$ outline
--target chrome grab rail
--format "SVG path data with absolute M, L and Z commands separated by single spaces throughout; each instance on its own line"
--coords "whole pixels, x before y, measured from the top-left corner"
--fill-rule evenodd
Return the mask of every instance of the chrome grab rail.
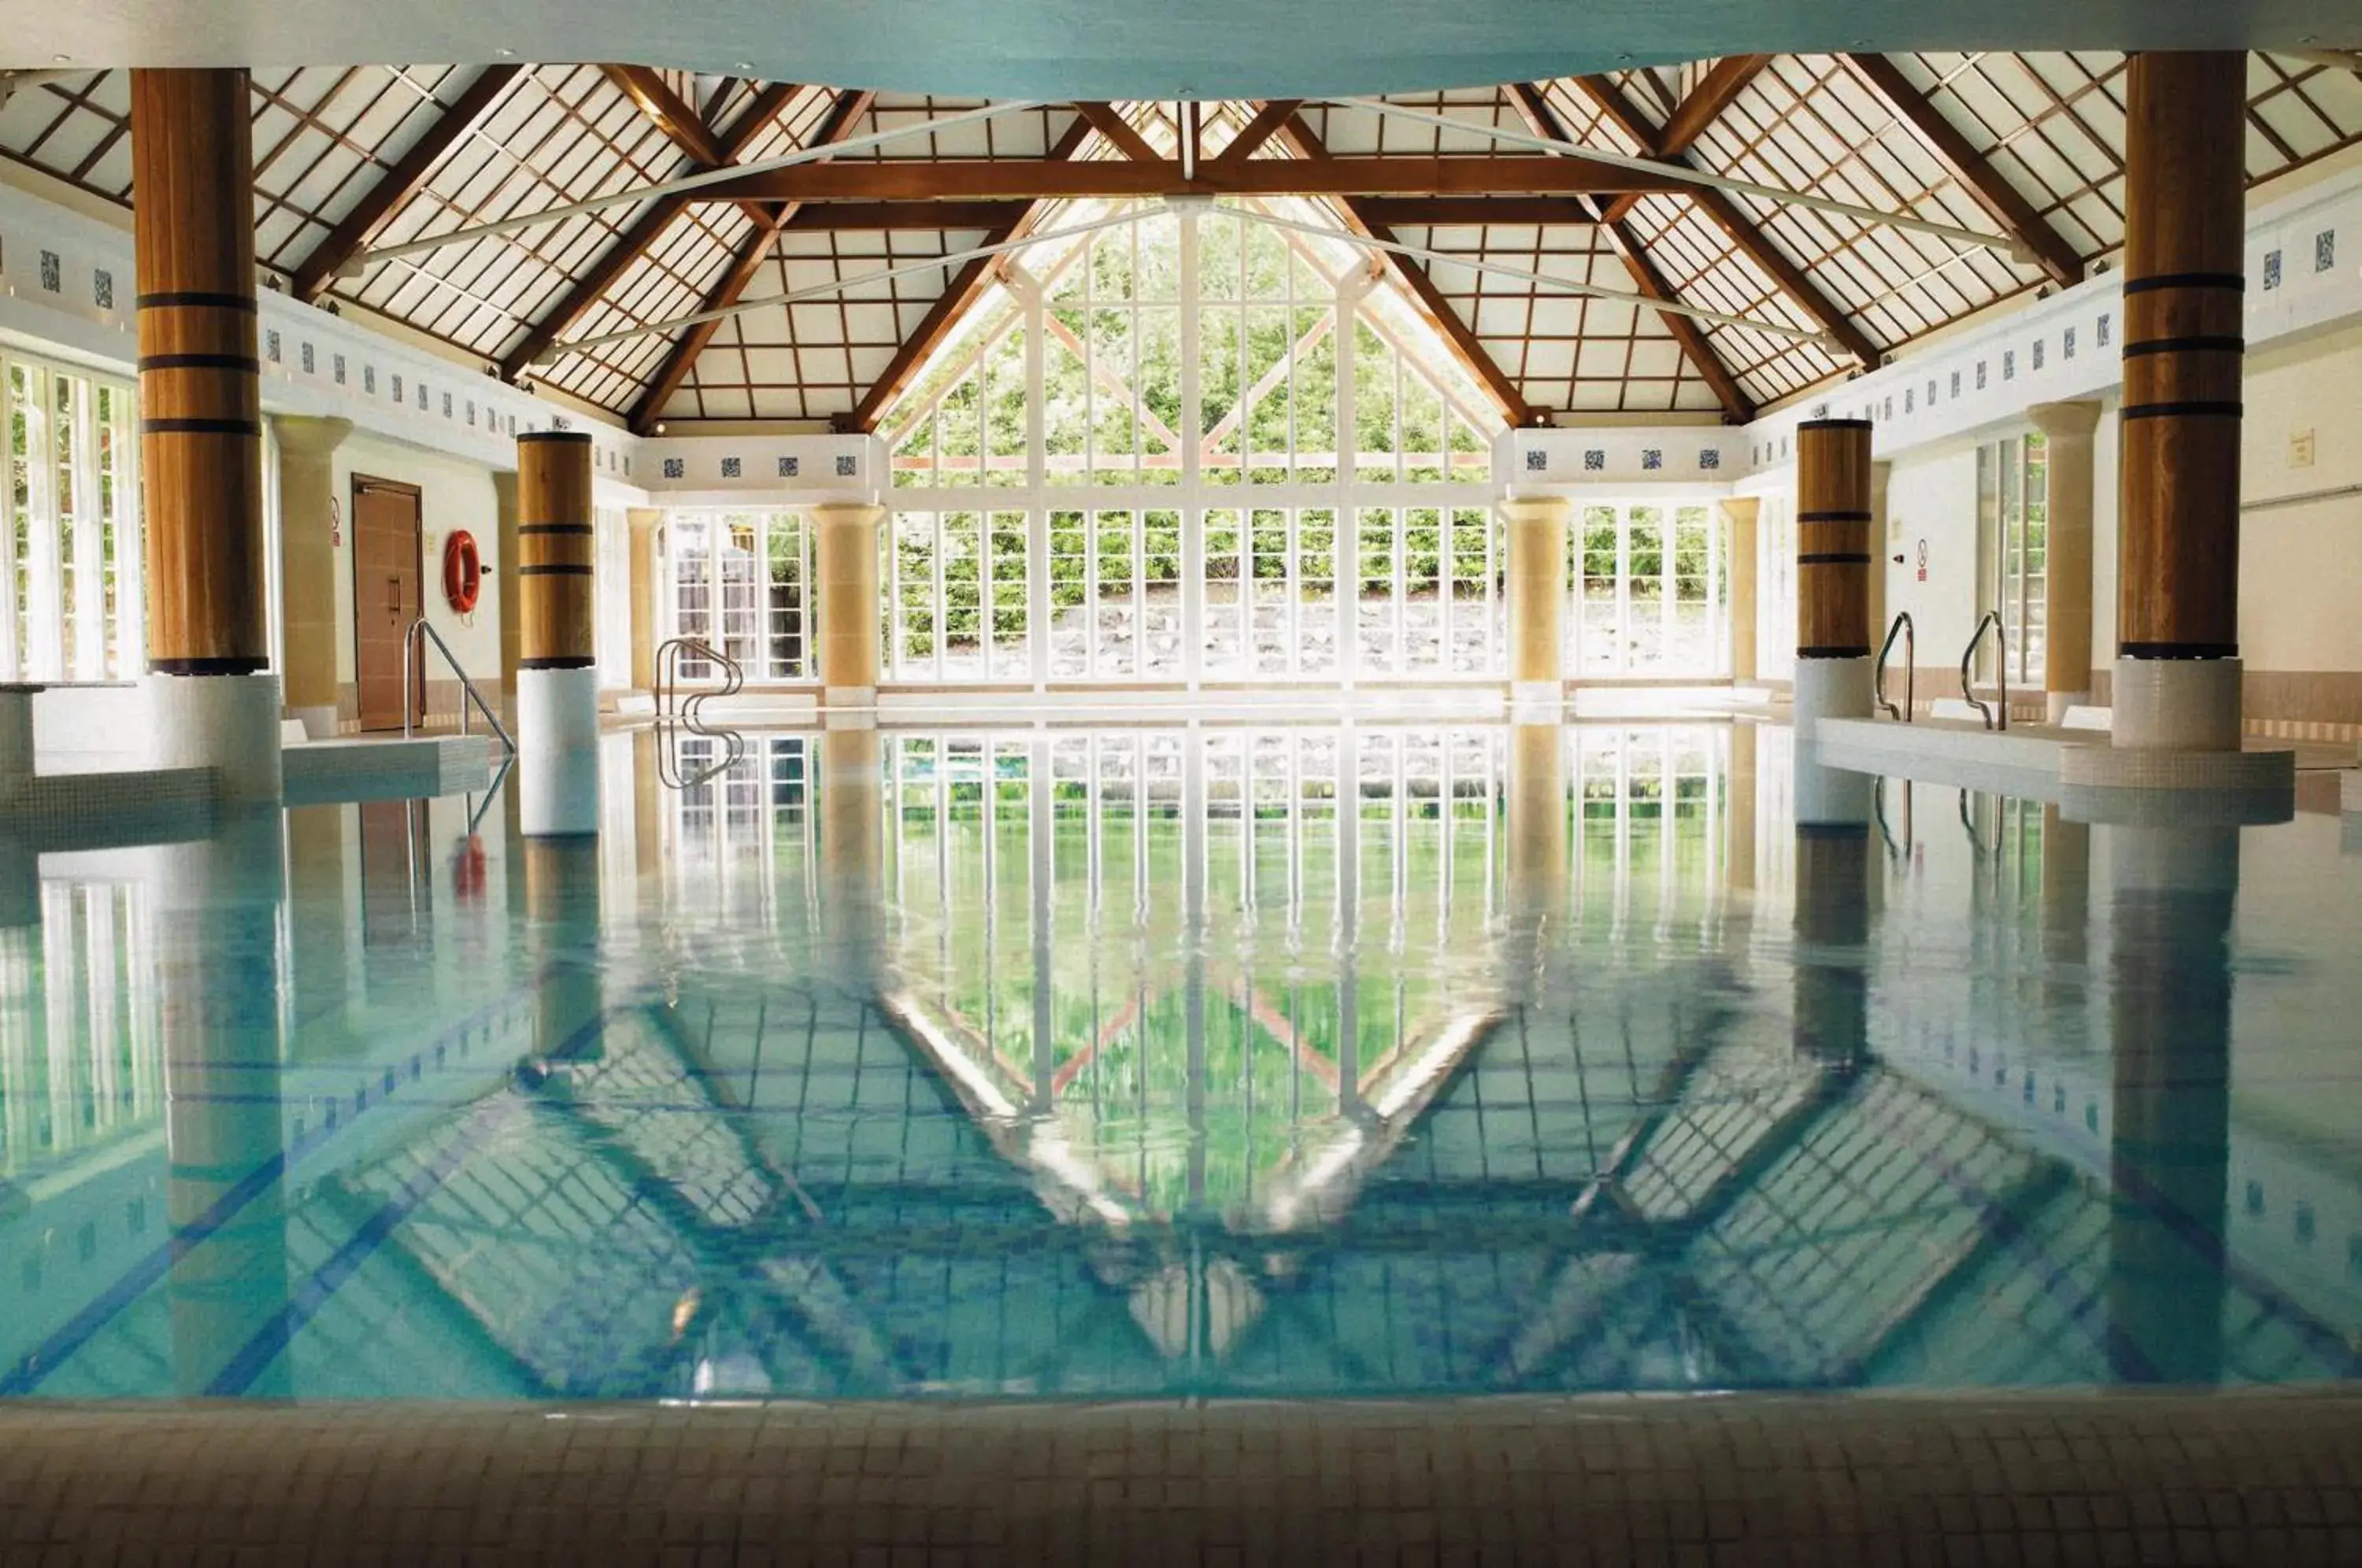
M 1987 611 L 1979 621 L 1962 656 L 1960 669 L 1963 699 L 1980 712 L 1987 730 L 2007 731 L 2009 712 L 2006 671 L 2007 647 L 2005 628 L 1997 611 Z M 1973 692 L 1972 662 L 1988 626 L 1992 627 L 2000 657 L 1997 660 L 1998 721 L 1994 707 L 1977 698 Z
M 425 617 L 415 620 L 403 635 L 404 738 L 414 734 L 414 698 L 423 707 L 423 689 L 414 682 L 414 652 L 430 640 L 464 689 L 460 711 L 460 734 L 469 734 L 469 704 L 481 712 L 489 726 L 511 757 L 517 752 L 515 742 L 440 635 Z M 419 657 L 420 666 L 424 664 L 423 652 Z
M 1875 701 L 1890 716 L 1902 723 L 1913 723 L 1915 712 L 1915 626 L 1910 614 L 1905 612 L 1896 614 L 1879 654 L 1874 673 Z M 1906 692 L 1904 705 L 1899 709 L 1886 698 L 1884 682 L 1888 660 L 1898 635 L 1904 638 L 1906 656 Z
M 660 783 L 678 791 L 695 788 L 734 767 L 746 755 L 744 736 L 734 730 L 709 725 L 701 719 L 702 703 L 712 698 L 732 696 L 744 689 L 744 670 L 737 661 L 694 635 L 670 638 L 657 649 L 656 701 L 659 745 L 657 765 Z M 691 777 L 681 772 L 668 729 L 674 721 L 690 734 L 724 742 L 723 756 Z M 679 667 L 683 656 L 698 658 L 721 668 L 725 676 L 721 687 L 700 689 L 681 697 Z
M 711 698 L 734 696 L 745 688 L 742 665 L 701 638 L 691 636 L 675 636 L 657 648 L 656 703 L 659 717 L 677 711 L 682 721 L 696 724 L 698 710 Z M 684 654 L 719 667 L 725 672 L 722 687 L 697 690 L 684 699 L 679 695 L 679 662 Z

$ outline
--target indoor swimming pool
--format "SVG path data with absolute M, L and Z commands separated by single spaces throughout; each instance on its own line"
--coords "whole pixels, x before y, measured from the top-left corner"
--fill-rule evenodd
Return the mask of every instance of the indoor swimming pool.
M 0 1397 L 44 1399 L 1064 1399 L 2303 1383 L 2362 1375 L 2361 848 L 2329 813 L 2259 826 L 2087 824 L 2056 805 L 1829 773 L 1753 722 L 1536 726 L 1375 722 L 607 734 L 596 836 L 526 838 L 514 779 L 471 795 L 288 808 L 178 842 L 0 857 Z

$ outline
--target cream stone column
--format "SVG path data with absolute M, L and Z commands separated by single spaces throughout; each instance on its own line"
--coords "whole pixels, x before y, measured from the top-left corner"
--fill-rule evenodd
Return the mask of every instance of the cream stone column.
M 1562 702 L 1562 625 L 1567 591 L 1568 526 L 1573 506 L 1566 498 L 1545 496 L 1507 500 L 1500 506 L 1507 525 L 1508 660 L 1513 706 L 1556 709 Z
M 1729 497 L 1719 503 L 1729 525 L 1727 570 L 1728 574 L 1732 679 L 1735 686 L 1749 684 L 1758 678 L 1758 597 L 1760 497 Z
M 656 685 L 656 651 L 658 641 L 658 590 L 661 580 L 660 529 L 665 514 L 661 510 L 635 508 L 627 510 L 631 544 L 630 570 L 631 682 L 635 690 L 653 692 Z
M 492 474 L 496 495 L 497 569 L 509 575 L 510 582 L 497 592 L 501 657 L 501 683 L 505 711 L 513 722 L 516 712 L 515 695 L 521 651 L 521 579 L 514 577 L 518 559 L 519 476 L 515 471 L 502 471 Z
M 816 544 L 818 646 L 825 707 L 875 710 L 880 668 L 879 634 L 881 602 L 878 565 L 878 525 L 886 515 L 883 507 L 866 503 L 831 502 L 813 507 Z
M 346 419 L 279 415 L 271 420 L 278 453 L 281 546 L 282 712 L 286 718 L 301 721 L 310 739 L 332 738 L 337 732 L 339 696 L 337 646 L 335 532 L 338 502 L 333 455 L 354 426 Z
M 2047 514 L 2045 624 L 2045 679 L 2049 723 L 2060 723 L 2069 707 L 2089 704 L 2093 660 L 2093 588 L 2094 434 L 2102 407 L 2096 401 L 2036 404 L 2026 410 L 2029 419 L 2047 439 Z

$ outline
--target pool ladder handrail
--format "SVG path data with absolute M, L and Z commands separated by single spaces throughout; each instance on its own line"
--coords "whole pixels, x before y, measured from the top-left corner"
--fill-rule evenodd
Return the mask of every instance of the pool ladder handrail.
M 1915 626 L 1908 612 L 1896 614 L 1879 654 L 1874 671 L 1874 695 L 1877 705 L 1899 723 L 1913 723 L 1915 715 Z M 1884 683 L 1888 661 L 1898 635 L 1904 638 L 1906 658 L 1904 702 L 1900 709 L 1886 698 Z
M 733 696 L 744 689 L 744 671 L 739 663 L 701 638 L 685 635 L 668 639 L 657 648 L 657 722 L 660 733 L 657 763 L 660 781 L 670 789 L 685 790 L 701 786 L 735 767 L 746 756 L 744 735 L 733 729 L 710 726 L 701 718 L 701 707 L 710 698 Z M 681 773 L 665 728 L 675 722 L 691 734 L 724 742 L 723 755 L 691 776 Z M 695 690 L 681 697 L 679 664 L 685 655 L 721 668 L 724 675 L 723 685 Z
M 1998 611 L 1987 610 L 1980 619 L 1962 655 L 1960 668 L 1962 692 L 1965 701 L 1979 712 L 1988 731 L 2008 730 L 2009 708 L 2006 671 L 2007 653 L 2006 631 Z M 1973 693 L 1972 662 L 1989 625 L 1993 632 L 1997 651 L 1997 706 L 1986 703 Z
M 406 739 L 414 735 L 418 707 L 423 706 L 423 686 L 414 682 L 414 676 L 424 671 L 424 646 L 430 642 L 458 680 L 464 692 L 459 712 L 460 734 L 470 734 L 469 713 L 470 705 L 480 712 L 509 757 L 517 755 L 516 743 L 437 631 L 424 616 L 414 621 L 403 635 L 403 733 Z M 414 652 L 418 653 L 417 665 L 414 667 Z

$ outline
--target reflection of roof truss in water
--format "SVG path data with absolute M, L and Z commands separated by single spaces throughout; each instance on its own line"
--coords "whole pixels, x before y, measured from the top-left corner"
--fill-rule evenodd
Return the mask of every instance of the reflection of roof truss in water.
M 347 1228 L 391 1196 L 425 1190 L 386 1250 L 513 1368 L 522 1391 L 580 1395 L 1256 1392 L 1835 1386 L 1903 1378 L 1965 1384 L 2105 1380 L 2106 1196 L 1960 1109 L 1870 1063 L 1832 1068 L 1763 1038 L 1746 1010 L 1707 1010 L 1670 987 L 1665 994 L 1467 1016 L 1430 1033 L 1372 1098 L 1398 1094 L 1394 1117 L 1330 1117 L 1297 1168 L 1319 1223 L 1276 1224 L 1275 1196 L 1249 1215 L 1156 1217 L 1071 1145 L 1056 1117 L 1029 1117 L 999 1070 L 913 1007 L 754 992 L 613 1014 L 598 1057 L 562 1065 L 438 1178 L 435 1135 L 339 1178 L 329 1200 Z M 2301 1375 L 2306 1339 L 2234 1288 L 2226 1297 L 2225 1375 Z

